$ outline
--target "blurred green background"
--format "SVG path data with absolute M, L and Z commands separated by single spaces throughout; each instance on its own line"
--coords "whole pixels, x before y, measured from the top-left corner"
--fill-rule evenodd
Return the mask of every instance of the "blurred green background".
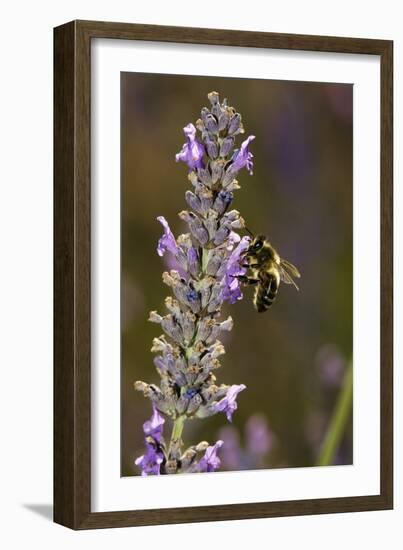
M 251 417 L 263 420 L 270 435 L 270 444 L 259 460 L 223 461 L 223 469 L 311 466 L 315 464 L 337 398 L 346 364 L 352 355 L 352 217 L 353 87 L 347 84 L 235 79 L 229 78 L 121 73 L 122 204 L 122 476 L 139 475 L 134 461 L 144 450 L 142 424 L 151 414 L 151 403 L 132 388 L 135 380 L 159 383 L 150 352 L 152 339 L 160 334 L 160 327 L 147 321 L 149 310 L 164 311 L 163 301 L 169 290 L 161 281 L 161 273 L 168 268 L 167 259 L 157 256 L 156 245 L 162 229 L 155 217 L 164 215 L 176 236 L 187 229 L 176 214 L 186 207 L 183 194 L 189 186 L 186 166 L 173 158 L 184 142 L 182 127 L 199 118 L 201 106 L 208 106 L 207 93 L 215 90 L 242 114 L 246 135 L 253 134 L 257 137 L 250 147 L 254 157 L 254 176 L 243 170 L 238 177 L 242 188 L 236 192 L 233 207 L 240 211 L 251 231 L 265 233 L 282 256 L 295 264 L 301 270 L 300 291 L 282 284 L 275 304 L 266 314 L 257 314 L 252 305 L 253 289 L 245 289 L 244 300 L 224 310 L 234 318 L 235 326 L 224 342 L 227 352 L 217 373 L 219 383 L 246 384 L 247 390 L 240 394 L 231 432 L 244 456 L 248 453 L 248 427 Z M 186 423 L 183 437 L 186 445 L 202 440 L 215 441 L 227 423 L 223 414 Z M 334 463 L 347 464 L 352 463 L 352 421 L 351 417 Z

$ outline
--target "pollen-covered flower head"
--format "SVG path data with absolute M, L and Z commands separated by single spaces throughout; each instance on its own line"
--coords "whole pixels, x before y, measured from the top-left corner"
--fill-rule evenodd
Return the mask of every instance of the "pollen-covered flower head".
M 196 130 L 195 126 L 191 123 L 183 128 L 187 141 L 183 145 L 181 151 L 175 156 L 176 162 L 183 161 L 188 165 L 190 171 L 196 168 L 204 168 L 203 158 L 205 151 L 203 144 L 197 140 L 196 135 Z

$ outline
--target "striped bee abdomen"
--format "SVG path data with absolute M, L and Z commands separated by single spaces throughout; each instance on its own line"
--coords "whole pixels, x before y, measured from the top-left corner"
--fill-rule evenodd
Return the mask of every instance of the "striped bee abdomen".
M 257 235 L 250 243 L 244 257 L 245 263 L 244 267 L 249 267 L 248 274 L 237 278 L 245 284 L 256 285 L 253 302 L 255 309 L 259 312 L 264 312 L 268 310 L 273 303 L 277 295 L 280 283 L 282 281 L 287 284 L 292 284 L 299 290 L 292 277 L 300 277 L 300 273 L 294 265 L 287 261 L 282 259 L 277 252 L 267 240 L 264 235 Z
M 270 272 L 266 272 L 260 281 L 258 285 L 255 290 L 254 301 L 254 306 L 258 312 L 265 312 L 271 306 L 275 299 L 278 291 L 279 285 L 279 278 Z

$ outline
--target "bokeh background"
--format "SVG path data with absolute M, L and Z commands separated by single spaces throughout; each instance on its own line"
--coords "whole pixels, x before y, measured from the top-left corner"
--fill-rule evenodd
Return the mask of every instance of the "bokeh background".
M 291 286 L 281 285 L 277 301 L 267 313 L 258 316 L 252 305 L 253 288 L 245 289 L 243 301 L 226 308 L 235 320 L 234 329 L 224 341 L 227 351 L 217 375 L 220 383 L 245 383 L 248 389 L 240 394 L 232 426 L 221 413 L 208 419 L 187 422 L 183 436 L 185 444 L 221 437 L 227 442 L 222 452 L 223 469 L 298 467 L 315 465 L 337 399 L 348 362 L 352 359 L 352 220 L 353 86 L 346 84 L 259 80 L 231 78 L 121 73 L 122 201 L 122 418 L 122 476 L 139 475 L 134 461 L 144 450 L 142 424 L 151 414 L 151 403 L 132 388 L 135 380 L 159 383 L 150 352 L 152 338 L 159 335 L 159 327 L 147 321 L 149 310 L 164 311 L 163 301 L 169 290 L 162 282 L 161 273 L 169 266 L 155 252 L 161 230 L 157 215 L 166 216 L 175 235 L 186 230 L 177 213 L 185 207 L 184 192 L 188 188 L 187 167 L 173 158 L 184 142 L 182 128 L 199 117 L 201 106 L 209 105 L 206 94 L 214 89 L 242 114 L 246 133 L 257 136 L 251 147 L 254 157 L 254 176 L 243 171 L 237 176 L 242 187 L 236 194 L 233 207 L 240 211 L 252 231 L 265 233 L 283 257 L 296 264 L 302 274 L 299 293 Z M 352 420 L 351 416 L 333 464 L 352 464 Z

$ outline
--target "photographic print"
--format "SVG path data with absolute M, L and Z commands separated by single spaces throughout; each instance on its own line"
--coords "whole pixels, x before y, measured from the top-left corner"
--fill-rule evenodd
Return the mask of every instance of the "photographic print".
M 388 40 L 250 32 L 73 20 L 55 29 L 54 291 L 54 521 L 74 529 L 88 529 L 393 509 L 393 192 L 393 42 Z
M 121 476 L 140 476 L 353 464 L 352 402 L 353 334 L 353 86 L 349 84 L 133 73 L 121 73 L 121 434 Z

